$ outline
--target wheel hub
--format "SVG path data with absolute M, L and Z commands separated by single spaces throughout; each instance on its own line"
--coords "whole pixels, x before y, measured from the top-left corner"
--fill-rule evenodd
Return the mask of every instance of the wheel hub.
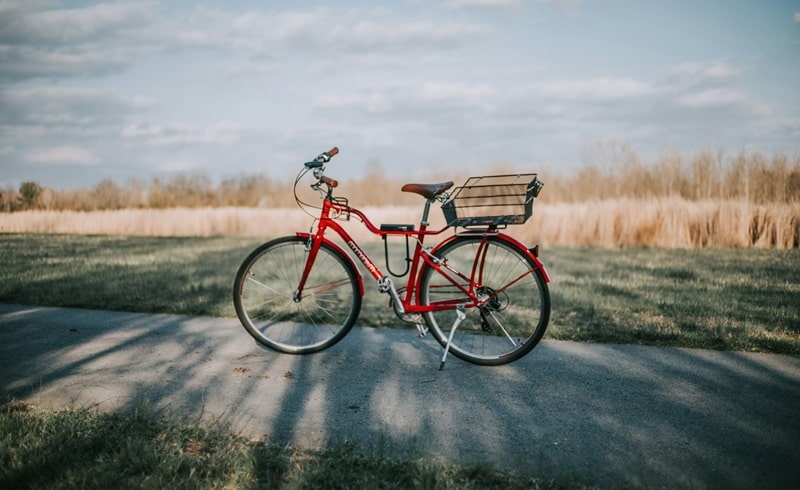
M 488 321 L 487 317 L 491 316 L 493 312 L 504 310 L 508 304 L 508 295 L 504 292 L 497 293 L 494 289 L 487 286 L 481 286 L 476 290 L 479 302 L 484 303 L 479 308 L 481 319 L 481 327 L 484 332 L 491 333 L 494 331 Z

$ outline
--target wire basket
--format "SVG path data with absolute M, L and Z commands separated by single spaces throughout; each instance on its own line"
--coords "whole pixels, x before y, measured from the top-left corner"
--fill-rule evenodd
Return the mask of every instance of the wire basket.
M 469 177 L 463 186 L 455 189 L 448 200 L 441 206 L 448 226 L 459 227 L 479 227 L 504 228 L 509 225 L 523 224 L 531 217 L 534 198 L 538 196 L 543 184 L 537 177 L 537 173 Z

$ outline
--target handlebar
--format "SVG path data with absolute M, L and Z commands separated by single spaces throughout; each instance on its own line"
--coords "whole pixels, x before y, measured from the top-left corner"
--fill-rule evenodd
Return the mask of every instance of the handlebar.
M 319 155 L 312 161 L 304 164 L 309 169 L 322 167 L 326 163 L 334 156 L 339 152 L 338 147 L 333 147 L 330 151 L 324 152 Z
M 316 183 L 311 186 L 313 189 L 320 190 L 320 184 L 326 184 L 328 187 L 328 195 L 330 196 L 331 189 L 338 187 L 338 180 L 325 176 L 323 173 L 325 169 L 324 165 L 334 156 L 339 152 L 338 147 L 333 147 L 332 149 L 319 155 L 313 160 L 304 164 L 306 171 L 313 170 L 313 174 L 317 181 Z M 300 177 L 304 172 L 298 175 L 298 182 Z

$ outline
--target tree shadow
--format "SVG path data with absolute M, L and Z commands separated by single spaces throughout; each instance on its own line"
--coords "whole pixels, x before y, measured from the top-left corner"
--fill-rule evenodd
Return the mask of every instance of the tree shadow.
M 785 356 L 548 341 L 514 364 L 493 368 L 474 366 L 450 356 L 444 371 L 437 371 L 441 349 L 432 338 L 419 339 L 410 331 L 358 326 L 335 347 L 306 357 L 280 354 L 258 348 L 234 319 L 0 306 L 0 392 L 46 406 L 74 405 L 114 411 L 131 411 L 145 397 L 156 414 L 220 424 L 249 437 L 281 445 L 321 448 L 347 447 L 396 458 L 433 458 L 452 463 L 490 463 L 518 473 L 575 480 L 603 486 L 792 487 L 800 481 L 796 459 L 800 446 L 800 359 Z

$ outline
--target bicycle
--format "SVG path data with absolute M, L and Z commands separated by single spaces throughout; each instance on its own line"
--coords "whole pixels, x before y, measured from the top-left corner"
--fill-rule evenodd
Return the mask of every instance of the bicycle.
M 325 236 L 328 231 L 338 235 L 377 283 L 380 292 L 389 294 L 391 308 L 401 320 L 416 324 L 420 338 L 430 331 L 444 350 L 439 368 L 443 369 L 448 353 L 478 365 L 502 365 L 517 360 L 531 351 L 542 338 L 550 317 L 549 276 L 539 256 L 539 246 L 529 248 L 501 231 L 508 226 L 523 223 L 532 215 L 532 205 L 543 185 L 536 174 L 526 174 L 471 177 L 464 185 L 448 192 L 455 183 L 406 184 L 400 190 L 418 194 L 426 199 L 418 229 L 412 224 L 373 224 L 361 210 L 350 206 L 347 198 L 332 195 L 339 182 L 325 175 L 325 165 L 339 150 L 335 147 L 303 165 L 294 182 L 295 201 L 302 208 L 313 207 L 321 210 L 310 230 L 272 240 L 254 249 L 238 269 L 233 288 L 235 311 L 246 331 L 260 344 L 282 353 L 303 354 L 321 351 L 339 342 L 350 330 L 358 318 L 365 289 L 364 279 L 351 256 L 342 247 Z M 407 276 L 406 286 L 399 288 L 339 223 L 354 217 L 374 235 L 380 235 L 385 243 L 386 267 L 394 277 Z M 400 275 L 390 270 L 387 238 L 392 236 L 406 238 L 406 271 Z M 321 195 L 321 206 L 312 206 L 298 197 L 297 185 L 309 171 L 316 181 L 310 187 Z M 447 224 L 439 230 L 428 230 L 430 207 L 440 201 Z M 425 237 L 441 234 L 452 228 L 454 233 L 433 247 L 424 246 Z M 409 251 L 409 239 L 415 240 L 413 256 Z

